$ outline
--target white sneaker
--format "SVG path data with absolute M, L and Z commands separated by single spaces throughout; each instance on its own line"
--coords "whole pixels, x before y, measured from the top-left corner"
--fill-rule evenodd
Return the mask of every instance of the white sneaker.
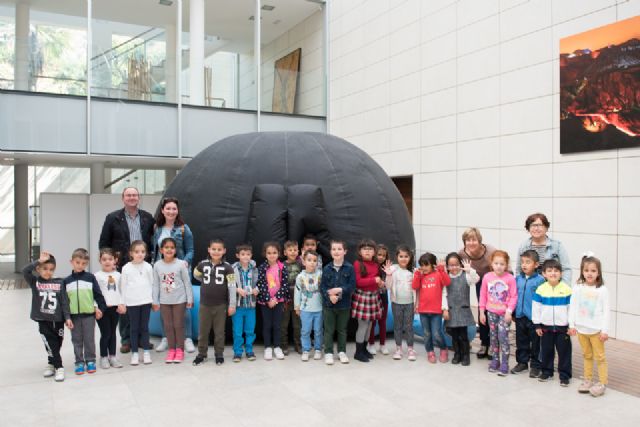
M 186 338 L 184 342 L 184 348 L 187 353 L 191 353 L 195 352 L 196 348 L 195 347 L 192 339 L 190 338 Z
M 375 355 L 377 354 L 376 348 L 374 343 L 374 345 L 369 345 L 367 346 L 367 350 L 370 354 Z
M 46 379 L 55 375 L 55 369 L 53 365 L 49 364 L 44 370 L 43 373 L 43 375 Z
M 322 351 L 320 350 L 315 350 L 314 353 L 313 359 L 316 360 L 321 360 L 322 356 Z
M 272 360 L 273 358 L 273 349 L 270 347 L 264 349 L 264 359 L 268 361 Z
M 163 337 L 160 342 L 155 348 L 155 351 L 158 352 L 163 352 L 167 350 L 168 346 L 168 341 L 166 337 Z
M 309 360 L 309 352 L 304 350 L 301 356 L 301 360 L 304 362 L 310 361 Z
M 152 362 L 151 355 L 150 357 L 150 352 L 147 350 L 146 349 L 143 353 L 143 363 L 146 364 L 151 364 Z
M 381 345 L 380 350 L 383 355 L 389 355 L 389 351 L 387 347 L 386 346 L 382 346 Z
M 110 367 L 110 365 L 108 357 L 101 357 L 100 360 L 100 368 L 103 369 L 109 369 Z
M 114 356 L 110 356 L 108 360 L 109 360 L 109 363 L 112 368 L 122 368 L 123 366 L 121 362 Z
M 332 353 L 328 353 L 326 354 L 325 355 L 325 363 L 328 365 L 332 365 L 334 364 L 334 360 L 333 355 Z
M 396 360 L 401 360 L 403 355 L 401 347 L 397 347 L 395 353 L 394 351 L 393 359 Z
M 64 368 L 59 368 L 55 370 L 55 378 L 54 378 L 56 382 L 60 382 L 64 381 L 65 377 Z
M 281 348 L 280 347 L 276 347 L 274 350 L 274 352 L 276 359 L 281 360 L 283 360 L 285 357 L 283 352 Z
M 137 366 L 139 363 L 139 353 L 136 352 L 131 354 L 131 359 L 130 364 L 133 366 Z
M 341 352 L 337 355 L 339 356 L 340 363 L 344 364 L 348 364 L 349 363 L 349 359 L 346 354 L 345 352 Z

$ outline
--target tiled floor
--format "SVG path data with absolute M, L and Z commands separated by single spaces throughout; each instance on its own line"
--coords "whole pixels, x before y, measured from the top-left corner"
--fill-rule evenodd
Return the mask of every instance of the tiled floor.
M 599 399 L 577 394 L 577 380 L 567 389 L 559 387 L 558 381 L 540 383 L 525 376 L 500 377 L 486 372 L 486 364 L 473 359 L 471 367 L 427 363 L 422 348 L 418 362 L 394 361 L 388 356 L 377 356 L 373 363 L 326 366 L 320 361 L 300 362 L 297 356 L 290 356 L 284 361 L 230 363 L 230 347 L 226 350 L 227 361 L 222 367 L 209 363 L 197 368 L 187 363 L 180 365 L 163 365 L 160 354 L 155 352 L 153 365 L 102 370 L 90 376 L 75 377 L 72 373 L 73 353 L 69 335 L 65 337 L 63 356 L 68 372 L 64 384 L 41 378 L 45 353 L 34 322 L 28 319 L 30 295 L 28 289 L 0 293 L 0 426 L 86 426 L 118 425 L 183 426 L 202 425 L 228 426 L 311 425 L 422 426 L 427 424 L 458 426 L 495 425 L 498 419 L 515 426 L 526 425 L 570 426 L 599 425 L 636 426 L 640 398 L 612 390 Z

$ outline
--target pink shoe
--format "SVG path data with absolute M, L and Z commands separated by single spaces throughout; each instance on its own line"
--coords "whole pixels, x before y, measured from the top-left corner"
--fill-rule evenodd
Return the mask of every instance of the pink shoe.
M 439 359 L 441 363 L 447 363 L 448 361 L 448 350 L 446 349 L 440 349 L 440 359 Z
M 436 359 L 435 352 L 431 351 L 432 352 L 428 352 L 427 355 L 428 361 L 435 364 L 436 363 Z
M 180 363 L 184 361 L 184 350 L 179 348 L 175 350 L 175 357 L 173 361 L 175 363 Z
M 169 349 L 165 358 L 165 363 L 174 363 L 176 352 L 176 350 L 174 349 Z

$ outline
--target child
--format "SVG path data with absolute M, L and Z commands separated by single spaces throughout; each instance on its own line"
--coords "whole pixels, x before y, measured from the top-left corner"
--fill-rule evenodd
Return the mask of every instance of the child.
M 366 341 L 370 334 L 373 321 L 381 316 L 382 309 L 379 298 L 379 288 L 385 285 L 380 276 L 380 268 L 378 263 L 374 260 L 376 245 L 374 241 L 369 239 L 364 239 L 358 245 L 358 252 L 357 259 L 354 264 L 354 268 L 356 276 L 356 288 L 352 301 L 351 317 L 358 319 L 358 327 L 356 333 L 356 351 L 354 355 L 355 359 L 361 362 L 368 362 L 374 356 L 366 350 Z
M 334 362 L 333 352 L 334 332 L 337 332 L 337 344 L 338 356 L 341 363 L 345 364 L 349 362 L 346 352 L 347 327 L 349 319 L 351 299 L 356 285 L 354 266 L 348 262 L 344 258 L 347 251 L 345 242 L 341 240 L 332 240 L 330 244 L 330 252 L 333 260 L 323 268 L 321 283 L 321 290 L 323 298 L 323 319 L 325 354 L 325 363 L 332 366 Z
M 63 282 L 69 299 L 71 318 L 74 326 L 71 332 L 75 358 L 75 375 L 84 375 L 86 365 L 86 372 L 91 374 L 96 372 L 95 338 L 94 338 L 96 319 L 100 319 L 106 308 L 105 300 L 94 275 L 85 271 L 89 261 L 89 252 L 85 249 L 79 248 L 73 251 L 71 259 L 72 273 Z
M 141 240 L 136 240 L 131 243 L 129 254 L 130 260 L 122 269 L 121 280 L 122 300 L 126 307 L 130 323 L 131 365 L 138 366 L 140 360 L 138 350 L 141 345 L 143 349 L 143 364 L 151 364 L 150 346 L 148 325 L 153 297 L 153 267 L 144 260 L 147 254 L 147 244 Z
M 153 302 L 152 307 L 154 311 L 160 310 L 168 344 L 168 351 L 164 363 L 181 363 L 184 359 L 184 318 L 185 309 L 193 307 L 193 297 L 192 286 L 186 262 L 176 258 L 176 240 L 168 236 L 161 241 L 160 250 L 163 257 L 154 263 Z
M 573 289 L 569 312 L 569 334 L 575 336 L 576 332 L 583 351 L 584 365 L 584 380 L 578 389 L 579 393 L 589 393 L 595 397 L 602 396 L 605 392 L 608 381 L 608 368 L 605 356 L 604 345 L 608 338 L 609 314 L 608 290 L 604 285 L 600 260 L 590 253 L 582 257 L 580 269 L 580 276 L 576 285 Z M 593 384 L 593 361 L 594 357 L 597 363 L 599 382 Z
M 69 300 L 65 291 L 62 279 L 53 278 L 56 266 L 56 259 L 47 252 L 42 251 L 38 260 L 26 266 L 22 271 L 24 278 L 29 284 L 32 291 L 32 302 L 30 318 L 38 323 L 38 329 L 48 355 L 48 364 L 43 373 L 44 378 L 54 377 L 55 381 L 60 382 L 65 380 L 64 370 L 60 353 L 64 335 L 64 325 L 66 324 L 69 329 L 73 329 L 73 323 L 70 316 Z
M 318 241 L 314 234 L 306 234 L 303 239 L 302 255 L 303 254 L 308 251 L 313 251 L 318 253 L 318 258 L 317 269 L 322 271 L 323 267 L 322 258 L 318 250 Z
M 437 262 L 435 255 L 427 252 L 419 257 L 419 269 L 415 271 L 412 284 L 412 288 L 417 291 L 418 306 L 416 310 L 419 314 L 424 333 L 425 348 L 427 352 L 427 358 L 430 363 L 436 363 L 436 356 L 434 350 L 434 345 L 440 349 L 440 363 L 448 363 L 448 352 L 441 332 L 443 315 L 448 318 L 448 310 L 446 297 L 443 289 L 450 284 L 450 279 L 444 269 L 444 261 Z
M 283 350 L 284 355 L 288 355 L 289 351 L 289 337 L 288 332 L 290 320 L 293 326 L 293 336 L 296 352 L 301 354 L 301 321 L 299 316 L 295 314 L 292 300 L 296 284 L 296 279 L 298 275 L 303 269 L 302 263 L 298 256 L 299 252 L 298 247 L 298 243 L 294 241 L 286 241 L 284 245 L 284 253 L 286 258 L 284 264 L 287 270 L 288 276 L 288 281 L 289 299 L 284 306 L 283 317 L 281 324 L 281 339 L 280 343 Z
M 208 250 L 209 258 L 200 262 L 194 269 L 194 278 L 201 282 L 200 293 L 199 322 L 198 354 L 193 362 L 194 367 L 204 363 L 207 359 L 209 335 L 212 326 L 214 331 L 214 352 L 216 365 L 222 365 L 224 361 L 223 351 L 224 353 L 226 317 L 234 315 L 236 307 L 236 281 L 233 268 L 223 259 L 226 252 L 225 243 L 220 239 L 214 239 L 209 242 Z
M 388 355 L 389 352 L 385 344 L 386 342 L 386 327 L 388 312 L 388 300 L 387 287 L 380 287 L 378 295 L 382 309 L 381 317 L 373 321 L 369 338 L 368 339 L 368 344 L 367 351 L 375 356 L 377 352 L 375 345 L 375 328 L 377 322 L 379 331 L 379 336 L 380 350 L 383 355 Z M 389 252 L 387 247 L 382 244 L 378 244 L 376 248 L 376 260 L 380 268 L 380 276 L 383 281 L 385 280 L 386 276 L 384 269 L 386 264 L 389 259 Z
M 252 249 L 250 245 L 246 244 L 241 244 L 236 247 L 236 256 L 239 261 L 233 264 L 234 274 L 236 280 L 237 304 L 237 308 L 235 313 L 232 318 L 233 332 L 233 349 L 234 351 L 233 362 L 237 363 L 241 361 L 243 343 L 246 356 L 249 361 L 255 361 L 256 357 L 253 351 L 253 342 L 255 341 L 256 309 L 256 297 L 258 294 L 257 282 L 258 274 L 255 263 L 252 259 Z M 243 331 L 245 336 L 243 341 Z
M 501 376 L 507 376 L 509 372 L 508 363 L 510 349 L 509 344 L 509 328 L 517 300 L 517 289 L 515 279 L 512 274 L 507 271 L 509 264 L 509 256 L 506 251 L 496 250 L 490 257 L 492 270 L 483 276 L 479 303 L 480 313 L 480 320 L 481 324 L 487 324 L 487 315 L 490 332 L 491 352 L 494 356 L 489 363 L 489 372 L 496 372 Z
M 282 350 L 279 346 L 281 329 L 281 323 L 285 302 L 289 299 L 288 276 L 287 270 L 282 262 L 278 260 L 280 253 L 280 245 L 276 242 L 266 242 L 263 247 L 263 255 L 266 259 L 258 268 L 258 281 L 257 285 L 259 290 L 257 301 L 261 306 L 263 326 L 263 333 L 265 349 L 264 352 L 264 359 L 268 361 L 272 360 L 275 352 L 276 359 L 280 360 L 284 359 L 284 354 Z
M 572 374 L 571 356 L 572 350 L 571 341 L 568 333 L 568 324 L 569 308 L 572 292 L 570 287 L 561 280 L 562 266 L 556 259 L 550 259 L 543 262 L 542 269 L 546 282 L 540 285 L 534 294 L 532 306 L 532 321 L 536 328 L 536 332 L 540 338 L 540 350 L 541 374 L 538 380 L 544 382 L 553 377 L 555 349 L 558 353 L 558 370 L 560 378 L 560 385 L 565 387 L 569 385 Z
M 447 297 L 449 319 L 445 323 L 447 333 L 451 336 L 454 352 L 454 356 L 451 363 L 466 366 L 470 365 L 469 342 L 467 327 L 476 323 L 470 308 L 470 287 L 475 285 L 479 281 L 479 276 L 471 266 L 470 261 L 463 261 L 457 252 L 450 252 L 445 259 L 451 282 L 446 291 Z
M 300 317 L 302 326 L 301 330 L 302 352 L 301 360 L 305 362 L 309 360 L 309 355 L 311 347 L 311 331 L 313 328 L 314 336 L 314 360 L 320 360 L 322 356 L 322 296 L 320 292 L 320 287 L 322 271 L 317 269 L 317 264 L 318 254 L 314 251 L 309 250 L 303 254 L 305 269 L 297 276 L 294 297 L 294 304 L 296 315 Z
M 101 336 L 99 341 L 100 353 L 100 368 L 107 369 L 111 367 L 118 368 L 122 368 L 122 365 L 116 357 L 116 346 L 117 342 L 116 333 L 120 314 L 125 312 L 125 307 L 122 301 L 121 294 L 120 274 L 116 269 L 118 258 L 112 248 L 101 248 L 99 252 L 99 261 L 101 266 L 101 270 L 95 273 L 95 276 L 105 301 L 107 308 L 103 313 L 102 318 L 97 321 Z
M 545 281 L 543 277 L 537 272 L 539 256 L 535 250 L 528 250 L 521 254 L 520 259 L 521 273 L 517 276 L 516 280 L 518 295 L 515 314 L 516 338 L 516 357 L 517 365 L 510 371 L 513 375 L 527 370 L 530 366 L 529 378 L 537 378 L 540 376 L 540 364 L 539 357 L 540 339 L 536 333 L 535 328 L 531 319 L 532 314 L 531 312 L 533 297 L 539 285 Z
M 414 265 L 414 255 L 412 250 L 406 245 L 399 245 L 396 250 L 397 264 L 392 266 L 389 259 L 385 264 L 385 272 L 386 276 L 385 283 L 386 287 L 390 290 L 392 310 L 394 322 L 394 337 L 396 345 L 396 349 L 393 355 L 393 360 L 400 360 L 402 357 L 402 342 L 404 337 L 408 347 L 407 357 L 409 361 L 415 361 L 417 357 L 415 350 L 413 348 L 413 322 L 416 297 L 416 293 L 412 288 L 412 284 Z

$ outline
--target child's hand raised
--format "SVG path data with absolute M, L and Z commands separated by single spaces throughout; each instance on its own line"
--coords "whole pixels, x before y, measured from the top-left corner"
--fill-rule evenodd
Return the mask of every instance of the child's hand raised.
M 469 260 L 468 259 L 464 259 L 462 262 L 463 267 L 461 268 L 467 273 L 469 273 L 471 269 L 471 264 Z
M 391 260 L 387 260 L 385 263 L 383 270 L 387 276 L 391 276 L 393 273 L 392 264 Z
M 42 251 L 38 260 L 40 262 L 38 263 L 43 263 L 49 260 L 50 256 L 50 253 L 45 251 Z
M 437 268 L 441 270 L 444 270 L 445 268 L 445 261 L 443 259 L 439 259 L 437 262 Z

